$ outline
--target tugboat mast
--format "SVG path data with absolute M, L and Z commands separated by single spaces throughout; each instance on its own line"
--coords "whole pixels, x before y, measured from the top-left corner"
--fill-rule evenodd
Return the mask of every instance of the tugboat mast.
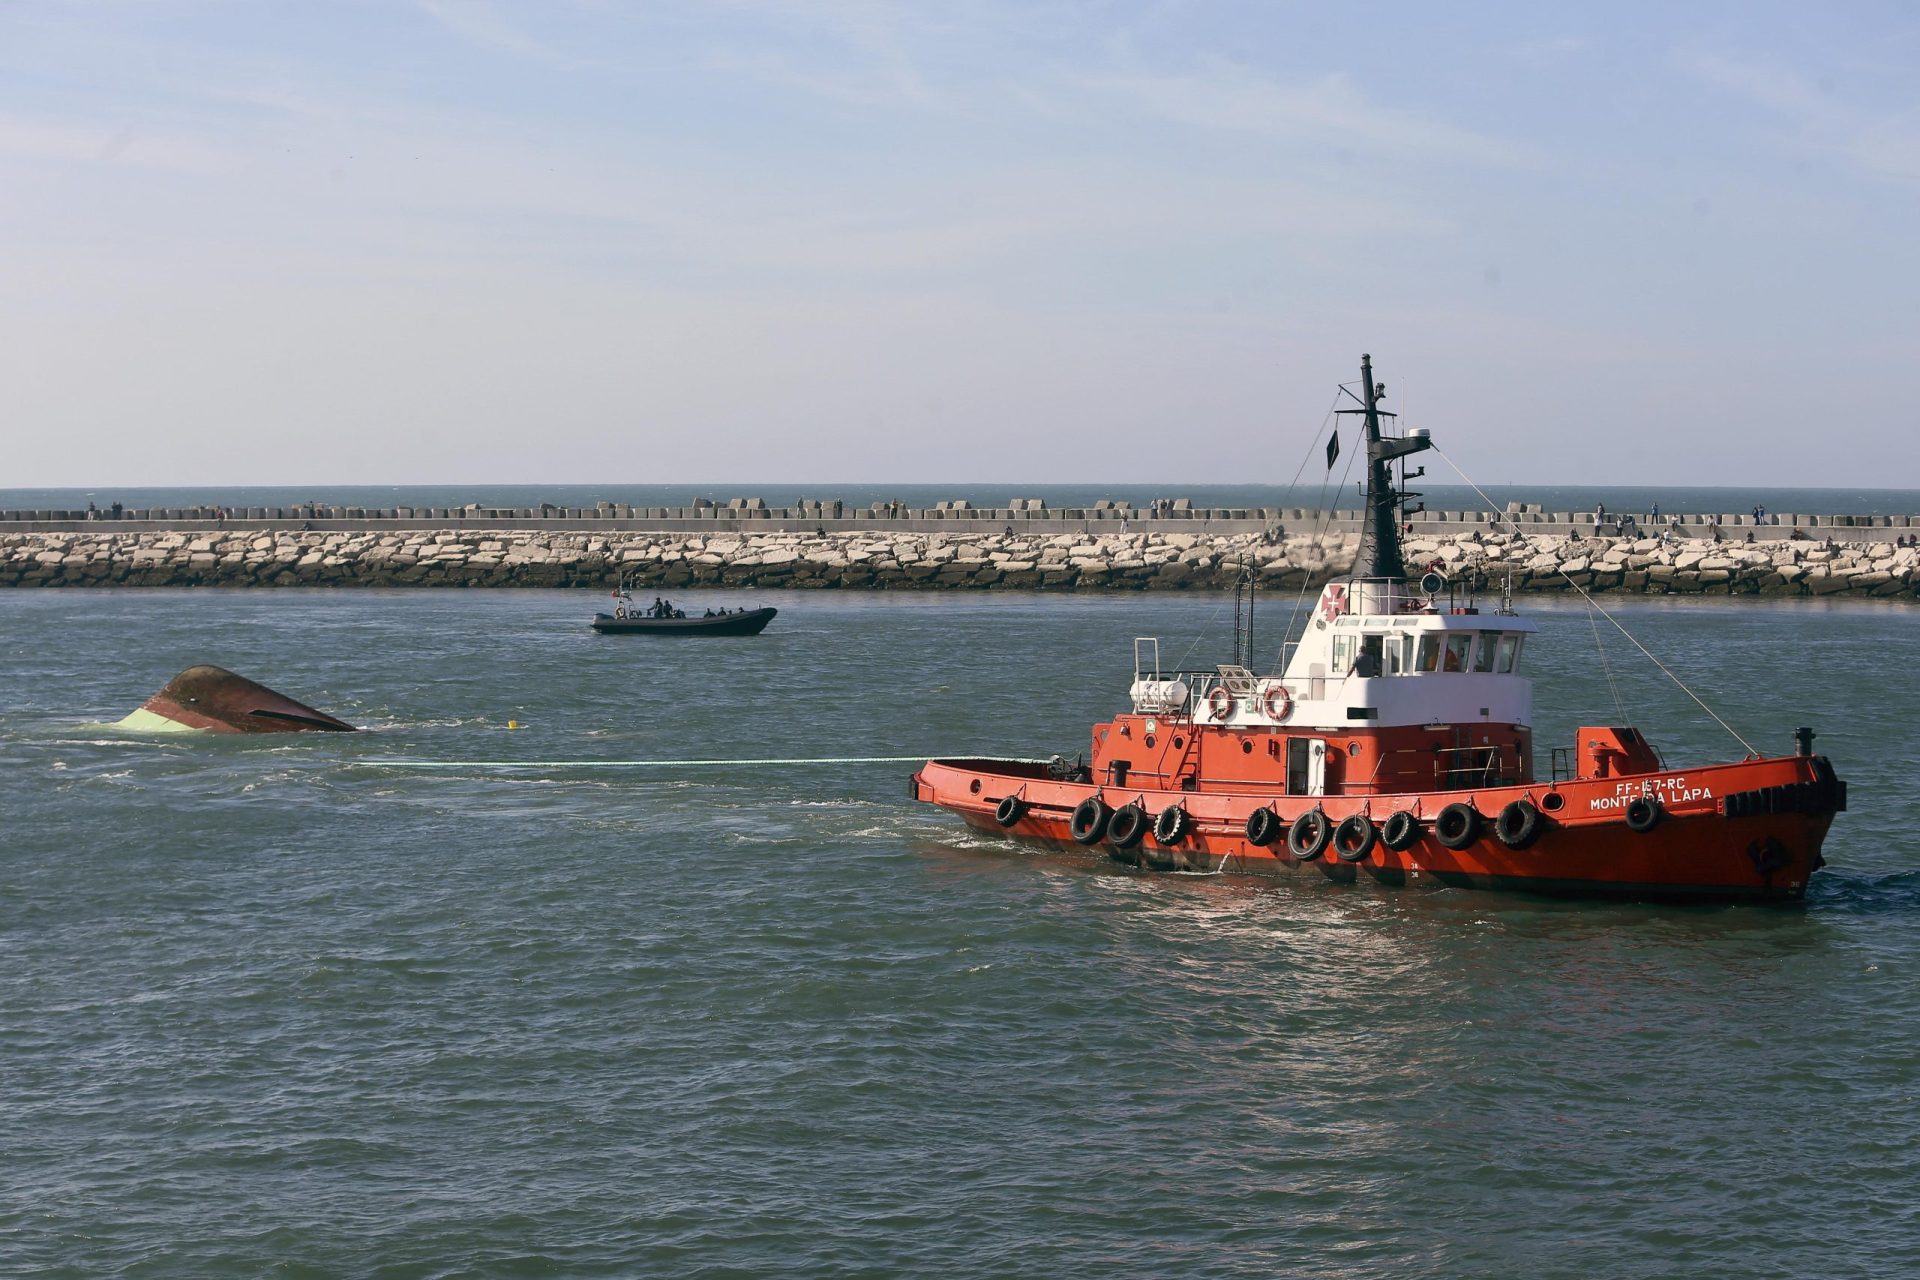
M 1379 418 L 1395 416 L 1378 409 L 1378 401 L 1384 394 L 1384 386 L 1374 382 L 1369 354 L 1362 354 L 1362 381 L 1368 472 L 1365 516 L 1354 571 L 1355 578 L 1405 581 L 1406 573 L 1400 537 L 1402 495 L 1394 485 L 1391 464 L 1400 458 L 1430 447 L 1431 442 L 1424 435 L 1395 439 L 1382 438 Z

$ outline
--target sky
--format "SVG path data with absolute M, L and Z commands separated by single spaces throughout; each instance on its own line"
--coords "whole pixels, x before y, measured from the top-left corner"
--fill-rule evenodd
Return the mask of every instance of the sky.
M 1369 351 L 1392 407 L 1480 483 L 1920 485 L 1920 8 L 1865 3 L 1343 4 L 946 0 L 539 0 L 0 0 L 0 485 L 763 482 L 1287 482 L 1308 458 L 1336 390 Z

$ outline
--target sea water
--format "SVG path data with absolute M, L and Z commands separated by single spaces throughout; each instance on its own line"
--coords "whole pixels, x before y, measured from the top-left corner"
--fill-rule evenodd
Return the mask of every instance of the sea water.
M 774 603 L 782 613 L 761 638 L 678 643 L 590 633 L 591 592 L 0 592 L 0 1274 L 180 1276 L 1912 1276 L 1920 1266 L 1920 926 L 1911 607 L 1870 602 L 1609 601 L 1606 606 L 1756 747 L 1783 754 L 1806 723 L 1852 788 L 1804 907 L 1677 907 L 1130 872 L 1094 852 L 1055 856 L 982 834 L 907 798 L 909 765 L 561 764 L 1074 751 L 1122 703 L 1138 634 L 1189 666 L 1229 657 L 1232 605 L 1225 597 L 688 593 L 688 609 Z M 1600 619 L 1558 600 L 1530 607 L 1540 747 L 1569 743 L 1577 723 L 1635 721 L 1677 765 L 1744 751 Z M 371 730 L 354 736 L 140 737 L 105 728 L 189 663 L 222 664 Z M 1277 649 L 1292 602 L 1266 603 L 1255 648 Z

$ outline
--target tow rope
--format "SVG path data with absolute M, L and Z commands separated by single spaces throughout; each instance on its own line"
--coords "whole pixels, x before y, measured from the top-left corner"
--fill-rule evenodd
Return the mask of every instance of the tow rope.
M 397 758 L 379 758 L 348 762 L 351 766 L 408 769 L 447 769 L 470 768 L 521 769 L 666 768 L 804 766 L 820 765 L 921 763 L 941 759 L 962 759 L 1001 763 L 1046 763 L 1045 759 L 956 753 L 944 756 L 927 754 L 887 757 L 770 758 L 758 759 L 602 760 L 541 761 L 537 760 L 484 760 L 438 761 Z

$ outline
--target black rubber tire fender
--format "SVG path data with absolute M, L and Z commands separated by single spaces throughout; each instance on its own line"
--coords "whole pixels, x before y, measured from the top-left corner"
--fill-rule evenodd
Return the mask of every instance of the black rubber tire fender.
M 1026 815 L 1029 806 L 1023 798 L 1015 795 L 1010 795 L 1001 799 L 996 807 L 994 816 L 997 823 L 1004 828 L 1009 828 L 1015 825 Z
M 1538 807 L 1527 799 L 1516 799 L 1504 807 L 1495 822 L 1495 835 L 1504 846 L 1517 851 L 1529 848 L 1537 841 L 1544 828 L 1545 819 Z
M 1341 861 L 1355 863 L 1365 860 L 1373 851 L 1378 839 L 1378 832 L 1376 826 L 1369 817 L 1363 814 L 1353 814 L 1342 821 L 1335 830 L 1332 841 L 1334 851 Z
M 1481 833 L 1482 816 L 1467 802 L 1455 802 L 1442 809 L 1435 819 L 1434 832 L 1436 839 L 1446 848 L 1456 851 L 1463 850 L 1477 841 Z
M 1254 810 L 1247 819 L 1245 833 L 1248 842 L 1259 847 L 1270 846 L 1285 834 L 1285 825 L 1271 806 L 1264 806 Z
M 1070 817 L 1069 832 L 1075 841 L 1085 847 L 1099 843 L 1105 836 L 1113 811 L 1097 796 L 1087 796 L 1073 811 Z
M 1382 826 L 1380 836 L 1381 842 L 1389 849 L 1396 852 L 1404 851 L 1417 843 L 1423 833 L 1423 827 L 1420 821 L 1411 811 L 1401 810 L 1391 815 Z
M 1190 831 L 1192 825 L 1190 816 L 1184 806 L 1174 805 L 1162 810 L 1154 819 L 1152 831 L 1156 841 L 1161 845 L 1169 848 L 1178 845 Z
M 1291 853 L 1302 862 L 1315 861 L 1323 855 L 1332 836 L 1333 827 L 1319 807 L 1302 812 L 1292 823 L 1288 832 L 1288 846 Z
M 1630 801 L 1626 807 L 1625 820 L 1629 829 L 1639 834 L 1644 834 L 1654 829 L 1664 817 L 1664 810 L 1657 798 L 1650 795 L 1641 795 Z
M 1116 849 L 1131 850 L 1141 843 L 1151 824 L 1144 808 L 1137 803 L 1130 802 L 1114 811 L 1107 825 L 1107 838 Z

